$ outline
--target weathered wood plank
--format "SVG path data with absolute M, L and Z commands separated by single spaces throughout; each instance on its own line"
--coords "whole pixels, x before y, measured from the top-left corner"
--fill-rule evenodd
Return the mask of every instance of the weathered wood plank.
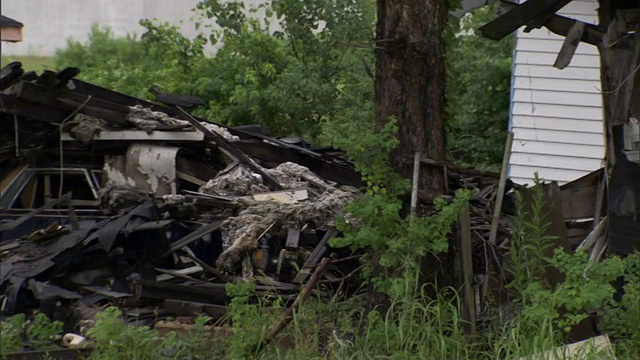
M 310 270 L 319 262 L 321 258 L 327 250 L 327 244 L 329 240 L 337 235 L 338 231 L 334 229 L 327 231 L 314 250 L 307 260 L 305 262 L 302 268 L 298 274 L 295 278 L 293 282 L 296 283 L 301 283 L 305 281 L 310 274 Z
M 459 235 L 459 250 L 461 262 L 461 267 L 463 282 L 463 305 L 464 303 L 463 319 L 465 322 L 463 326 L 467 335 L 474 336 L 476 332 L 476 315 L 475 292 L 473 286 L 473 274 L 472 249 L 470 223 L 469 210 L 468 205 L 465 205 L 459 215 L 458 223 Z
M 595 205 L 597 196 L 598 180 L 602 173 L 602 170 L 598 170 L 564 185 L 560 189 L 560 196 L 562 200 L 563 212 L 565 220 L 570 220 L 592 218 L 594 214 Z
M 586 29 L 586 24 L 582 22 L 576 21 L 570 29 L 566 37 L 561 49 L 553 66 L 559 69 L 563 69 L 569 65 L 574 55 L 582 37 Z

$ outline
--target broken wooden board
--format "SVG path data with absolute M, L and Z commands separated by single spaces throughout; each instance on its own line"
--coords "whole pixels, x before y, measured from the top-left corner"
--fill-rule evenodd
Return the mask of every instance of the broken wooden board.
M 189 275 L 199 273 L 205 270 L 203 267 L 197 265 L 187 268 L 175 270 L 171 270 L 157 269 L 156 270 L 164 273 L 156 276 L 156 281 L 160 282 L 163 281 L 169 280 L 181 275 Z
M 586 23 L 578 21 L 576 21 L 570 29 L 566 36 L 560 51 L 553 66 L 559 69 L 563 69 L 567 67 L 570 63 L 576 51 L 582 37 L 586 29 Z
M 327 231 L 323 237 L 319 242 L 309 257 L 305 262 L 299 273 L 298 273 L 293 282 L 296 283 L 303 283 L 310 275 L 312 270 L 318 263 L 327 250 L 327 245 L 329 240 L 337 235 L 339 231 L 332 229 Z
M 593 218 L 594 214 L 595 205 L 597 197 L 597 189 L 599 180 L 603 173 L 603 169 L 599 169 L 590 173 L 568 183 L 564 184 L 560 187 L 560 194 L 562 205 L 562 210 L 565 220 L 570 220 L 589 219 Z

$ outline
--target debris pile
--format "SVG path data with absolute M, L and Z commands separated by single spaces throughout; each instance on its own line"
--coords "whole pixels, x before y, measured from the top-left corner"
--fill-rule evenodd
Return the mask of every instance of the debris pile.
M 216 319 L 225 314 L 226 283 L 252 278 L 258 282 L 258 290 L 293 299 L 304 282 L 319 280 L 315 269 L 322 268 L 323 275 L 337 280 L 361 267 L 356 256 L 346 249 L 332 249 L 328 240 L 339 235 L 334 223 L 345 203 L 361 196 L 361 177 L 339 151 L 331 148 L 313 148 L 300 139 L 270 137 L 267 130 L 256 125 L 231 128 L 195 118 L 178 106 L 164 106 L 122 94 L 73 78 L 79 71 L 67 68 L 59 72 L 26 73 L 15 63 L 3 68 L 0 80 L 0 124 L 4 130 L 0 135 L 0 220 L 0 315 L 6 315 L 37 310 L 68 325 L 67 331 L 78 331 L 106 304 L 117 304 L 134 321 L 149 321 L 151 325 L 169 315 L 193 316 L 203 312 Z M 493 273 L 501 272 L 504 251 L 512 237 L 508 222 L 501 220 L 494 235 L 492 229 L 499 175 L 426 161 L 429 166 L 445 166 L 449 193 L 461 188 L 472 189 L 477 194 L 471 203 L 470 230 L 474 285 L 477 289 Z M 506 199 L 497 219 L 514 213 L 511 199 Z M 68 337 L 69 344 L 82 340 L 78 337 Z M 508 180 L 505 193 L 515 186 Z M 421 194 L 420 198 L 429 200 L 429 194 Z
M 73 78 L 78 72 L 66 69 L 59 72 L 25 73 L 16 62 L 4 68 L 0 80 L 0 122 L 4 130 L 1 136 L 0 169 L 2 180 L 0 207 L 0 314 L 9 315 L 36 309 L 67 324 L 77 325 L 77 308 L 94 308 L 110 302 L 136 313 L 162 318 L 164 314 L 193 315 L 204 310 L 216 319 L 224 314 L 226 282 L 250 278 L 258 280 L 259 290 L 276 291 L 285 298 L 294 296 L 323 258 L 341 258 L 352 255 L 347 250 L 331 249 L 328 240 L 338 234 L 333 223 L 343 204 L 359 196 L 360 177 L 347 160 L 340 158 L 332 148 L 312 148 L 302 141 L 269 137 L 261 127 L 229 128 L 192 117 L 177 106 L 163 106 L 127 96 Z M 340 266 L 353 266 L 345 261 L 331 271 L 341 271 Z

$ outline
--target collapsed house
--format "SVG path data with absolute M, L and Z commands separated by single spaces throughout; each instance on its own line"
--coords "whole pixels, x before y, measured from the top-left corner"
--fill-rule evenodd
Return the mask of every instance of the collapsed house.
M 0 313 L 11 314 L 37 308 L 52 316 L 64 298 L 69 304 L 90 294 L 103 299 L 135 298 L 162 301 L 178 301 L 221 306 L 225 304 L 224 284 L 234 278 L 257 278 L 263 289 L 295 293 L 327 251 L 328 240 L 336 234 L 334 220 L 342 204 L 359 196 L 360 177 L 349 162 L 339 157 L 332 148 L 311 148 L 300 140 L 269 137 L 261 127 L 228 128 L 193 118 L 177 106 L 167 107 L 130 97 L 73 78 L 79 71 L 71 67 L 57 73 L 46 71 L 40 75 L 24 71 L 18 62 L 5 66 L 0 79 L 0 120 L 4 130 L 0 135 L 0 212 Z
M 360 196 L 361 177 L 339 151 L 331 148 L 313 148 L 300 139 L 271 137 L 261 126 L 226 127 L 192 117 L 179 106 L 166 106 L 131 97 L 74 78 L 80 71 L 72 67 L 57 72 L 25 72 L 19 62 L 4 66 L 0 80 L 0 121 L 4 130 L 0 135 L 0 213 L 0 314 L 7 315 L 38 309 L 51 317 L 68 322 L 69 306 L 112 303 L 136 309 L 136 320 L 145 315 L 156 317 L 158 305 L 162 313 L 179 314 L 207 313 L 216 319 L 224 314 L 226 301 L 225 283 L 241 279 L 256 279 L 259 290 L 275 292 L 284 297 L 295 295 L 323 258 L 337 259 L 353 256 L 348 250 L 330 248 L 329 239 L 339 235 L 335 225 L 336 218 L 344 217 L 340 206 Z M 478 189 L 472 217 L 475 261 L 484 265 L 483 245 L 488 237 L 498 174 L 450 167 L 447 177 L 451 194 L 458 188 Z M 332 283 L 361 266 L 355 261 L 339 261 L 324 275 Z M 503 244 L 510 232 L 500 225 L 497 245 Z M 171 102 L 171 95 L 161 100 Z

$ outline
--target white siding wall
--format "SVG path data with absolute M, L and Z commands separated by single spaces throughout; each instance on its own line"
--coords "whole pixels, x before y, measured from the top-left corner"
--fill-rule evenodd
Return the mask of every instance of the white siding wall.
M 581 43 L 569 66 L 562 70 L 557 69 L 552 66 L 565 38 L 553 34 L 544 28 L 525 33 L 522 28 L 517 31 L 512 89 L 511 129 L 515 133 L 509 174 L 514 183 L 531 184 L 535 171 L 545 180 L 565 183 L 601 167 L 604 151 L 602 100 L 600 92 L 600 65 L 598 52 L 595 46 Z M 559 14 L 597 24 L 597 2 L 593 0 L 574 0 L 562 9 Z

